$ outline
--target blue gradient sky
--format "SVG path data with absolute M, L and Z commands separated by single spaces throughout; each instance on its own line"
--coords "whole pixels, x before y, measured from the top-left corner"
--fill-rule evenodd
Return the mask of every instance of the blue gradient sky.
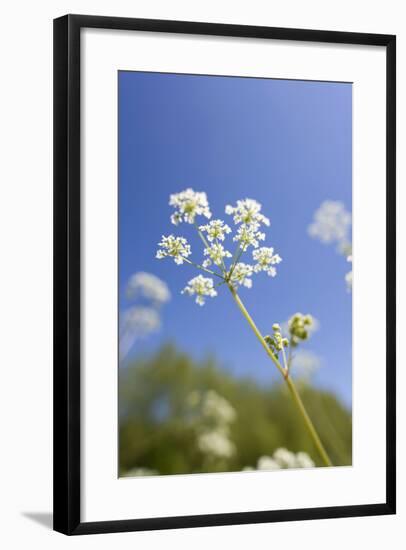
M 351 211 L 352 177 L 352 84 L 129 72 L 119 72 L 119 235 L 120 307 L 125 308 L 124 287 L 130 275 L 141 270 L 153 273 L 167 281 L 173 298 L 163 311 L 163 327 L 159 333 L 135 345 L 133 354 L 152 350 L 169 340 L 199 359 L 213 352 L 224 367 L 239 376 L 253 376 L 263 384 L 275 379 L 275 371 L 225 288 L 221 287 L 218 298 L 207 300 L 205 307 L 198 307 L 192 299 L 180 294 L 187 281 L 198 273 L 192 266 L 176 266 L 172 260 L 155 260 L 155 253 L 162 234 L 172 233 L 186 236 L 196 252 L 193 259 L 201 260 L 201 247 L 190 225 L 183 224 L 177 228 L 169 223 L 168 195 L 189 187 L 207 193 L 213 216 L 232 221 L 224 212 L 224 206 L 241 198 L 254 198 L 263 204 L 263 212 L 272 220 L 264 246 L 273 246 L 283 259 L 273 280 L 264 274 L 255 275 L 252 290 L 241 289 L 241 298 L 263 333 L 271 332 L 272 322 L 282 322 L 297 311 L 313 314 L 320 322 L 320 329 L 304 347 L 318 354 L 324 363 L 314 379 L 317 384 L 335 391 L 347 404 L 351 404 L 351 295 L 345 291 L 344 275 L 350 269 L 344 259 L 334 249 L 310 238 L 306 230 L 318 206 L 326 199 L 341 200 Z

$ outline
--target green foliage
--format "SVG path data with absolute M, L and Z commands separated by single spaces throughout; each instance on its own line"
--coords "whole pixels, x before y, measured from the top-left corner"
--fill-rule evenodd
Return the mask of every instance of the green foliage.
M 187 355 L 168 345 L 151 357 L 140 359 L 120 371 L 120 434 L 119 441 L 120 473 L 124 474 L 134 468 L 148 468 L 163 474 L 173 474 L 214 471 L 238 471 L 247 466 L 255 466 L 259 457 L 272 454 L 280 446 L 295 452 L 303 451 L 309 454 L 318 467 L 322 465 L 312 442 L 283 382 L 266 387 L 260 386 L 252 380 L 236 378 L 219 367 L 213 357 L 199 364 Z M 237 417 L 230 427 L 230 438 L 237 448 L 234 456 L 228 459 L 208 461 L 197 448 L 195 426 L 191 420 L 188 396 L 194 391 L 204 392 L 212 389 L 226 399 L 236 411 Z M 298 388 L 307 409 L 334 465 L 351 465 L 352 445 L 352 427 L 351 414 L 332 393 L 313 388 L 307 383 L 298 381 Z

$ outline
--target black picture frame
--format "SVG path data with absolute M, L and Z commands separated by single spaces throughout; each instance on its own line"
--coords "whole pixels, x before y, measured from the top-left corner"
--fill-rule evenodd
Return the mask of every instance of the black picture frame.
M 396 152 L 396 37 L 392 35 L 340 32 L 192 22 L 78 15 L 67 15 L 54 20 L 54 454 L 54 530 L 71 535 L 209 526 L 394 514 L 396 510 L 396 415 L 395 367 L 396 363 L 396 259 L 395 255 L 396 197 L 395 176 Z M 84 28 L 94 28 L 239 37 L 378 46 L 386 47 L 386 163 L 386 229 L 387 233 L 386 284 L 387 311 L 386 328 L 387 347 L 386 360 L 386 501 L 378 504 L 373 504 L 282 510 L 91 522 L 81 523 L 80 466 L 80 441 L 81 423 L 80 400 L 81 338 L 80 325 L 81 284 L 80 147 L 80 31 Z

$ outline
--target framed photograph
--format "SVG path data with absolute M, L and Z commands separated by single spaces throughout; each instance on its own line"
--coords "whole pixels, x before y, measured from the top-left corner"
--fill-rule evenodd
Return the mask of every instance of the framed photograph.
M 73 15 L 54 20 L 54 529 L 68 535 L 390 514 L 395 514 L 395 37 L 386 35 Z

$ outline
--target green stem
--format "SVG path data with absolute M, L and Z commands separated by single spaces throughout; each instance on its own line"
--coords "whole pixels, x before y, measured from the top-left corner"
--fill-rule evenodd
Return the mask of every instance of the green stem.
M 268 355 L 271 359 L 282 375 L 287 385 L 291 395 L 302 416 L 309 433 L 318 451 L 323 462 L 327 466 L 332 466 L 332 463 L 324 447 L 312 422 L 306 410 L 302 400 L 289 374 L 289 372 L 282 367 L 279 361 L 267 344 L 252 318 L 245 307 L 234 288 L 229 284 L 229 288 L 234 299 L 245 318 Z
M 332 463 L 328 455 L 312 422 L 306 410 L 302 400 L 298 392 L 296 387 L 293 382 L 292 378 L 288 375 L 285 379 L 287 385 L 292 397 L 301 413 L 304 420 L 307 428 L 319 453 L 319 454 L 323 461 L 326 466 L 332 466 Z
M 191 265 L 195 266 L 195 267 L 204 271 L 212 275 L 216 276 L 220 278 L 225 282 L 225 280 L 223 276 L 207 268 L 203 267 L 203 266 L 192 261 L 184 257 L 183 260 Z
M 285 375 L 285 372 L 279 361 L 270 348 L 264 339 L 245 307 L 237 293 L 233 287 L 229 284 L 229 288 L 233 297 L 242 313 L 260 342 L 268 355 L 283 376 Z
M 231 280 L 232 275 L 236 266 L 240 259 L 242 254 L 245 251 L 239 245 L 236 250 L 233 256 L 232 261 L 232 265 L 230 269 L 230 271 L 227 278 L 229 279 L 227 280 Z
M 199 236 L 203 243 L 205 247 L 206 248 L 210 248 L 210 246 L 208 242 L 199 228 L 199 227 L 195 222 L 194 225 L 197 231 Z

